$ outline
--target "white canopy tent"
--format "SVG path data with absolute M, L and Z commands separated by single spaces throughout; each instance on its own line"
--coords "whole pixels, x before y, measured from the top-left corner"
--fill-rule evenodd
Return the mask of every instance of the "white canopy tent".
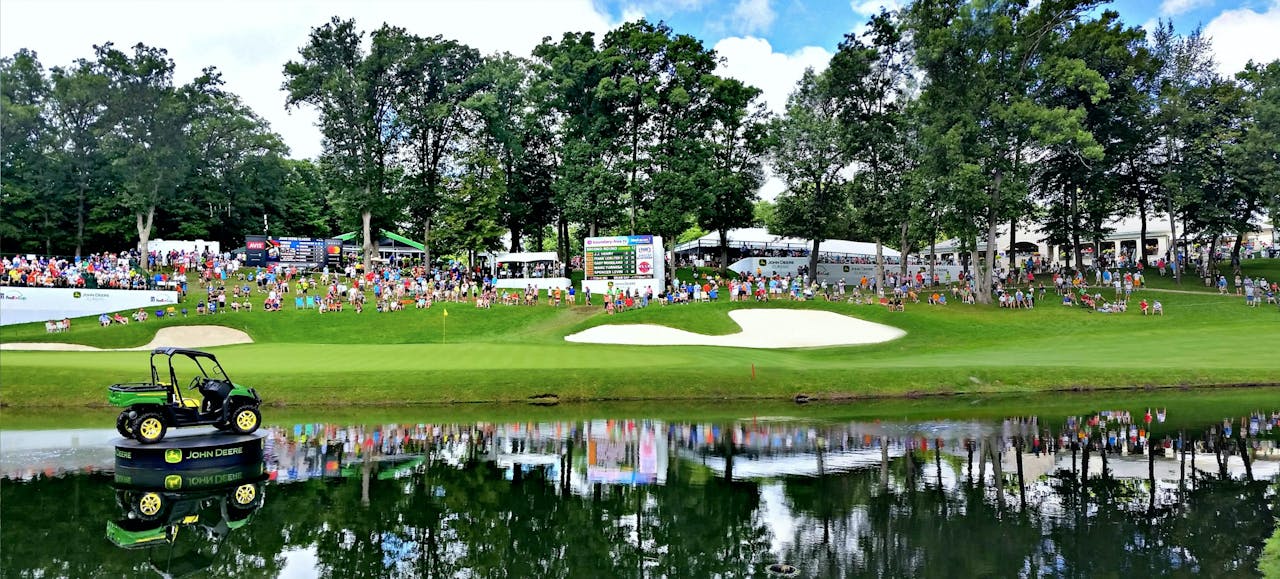
M 544 261 L 555 262 L 559 261 L 558 253 L 554 252 L 504 252 L 496 255 L 494 259 L 494 263 L 526 263 Z
M 745 253 L 757 253 L 777 251 L 808 251 L 812 249 L 812 241 L 799 238 L 778 236 L 770 233 L 764 228 L 739 228 L 730 230 L 727 235 L 729 247 Z M 874 256 L 876 252 L 874 243 L 845 240 L 826 240 L 820 243 L 819 254 L 842 255 Z M 711 232 L 697 239 L 679 244 L 673 249 L 677 253 L 717 253 L 720 246 L 719 232 Z M 900 252 L 892 248 L 886 246 L 882 248 L 884 257 L 900 257 Z

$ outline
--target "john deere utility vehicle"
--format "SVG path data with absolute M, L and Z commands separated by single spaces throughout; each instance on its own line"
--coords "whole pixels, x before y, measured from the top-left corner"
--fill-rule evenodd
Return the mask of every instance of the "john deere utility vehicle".
M 214 355 L 197 350 L 168 347 L 155 348 L 150 354 L 151 382 L 118 384 L 109 387 L 109 404 L 124 408 L 117 420 L 117 429 L 122 436 L 144 443 L 154 443 L 162 440 L 169 428 L 205 425 L 211 425 L 220 430 L 246 434 L 256 431 L 260 424 L 260 398 L 254 389 L 235 384 L 226 375 Z M 184 394 L 174 363 L 174 356 L 191 361 L 182 365 L 194 373 Z M 167 372 L 163 373 L 157 366 L 157 357 L 163 358 L 162 363 L 167 363 Z

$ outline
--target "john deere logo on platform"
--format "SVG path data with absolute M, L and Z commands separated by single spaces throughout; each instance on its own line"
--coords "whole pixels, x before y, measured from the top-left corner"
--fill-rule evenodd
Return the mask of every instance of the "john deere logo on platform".
M 82 293 L 79 291 L 75 291 L 73 294 L 73 298 L 74 298 L 78 299 L 82 297 Z
M 164 456 L 165 462 L 172 464 L 180 463 L 183 458 L 181 449 L 166 449 Z
M 765 259 L 760 259 L 758 262 L 759 266 L 763 266 L 767 265 L 767 260 Z
M 179 475 L 167 475 L 164 480 L 164 485 L 167 490 L 177 490 L 182 488 L 182 477 Z

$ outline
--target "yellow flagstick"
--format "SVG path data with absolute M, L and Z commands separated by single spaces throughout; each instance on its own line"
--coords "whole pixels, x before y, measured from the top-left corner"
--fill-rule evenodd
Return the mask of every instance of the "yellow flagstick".
M 443 309 L 442 324 L 442 343 L 447 343 L 447 319 L 448 315 L 447 308 Z

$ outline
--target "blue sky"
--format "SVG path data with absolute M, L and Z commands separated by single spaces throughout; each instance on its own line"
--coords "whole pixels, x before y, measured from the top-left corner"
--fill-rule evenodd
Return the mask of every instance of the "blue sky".
M 754 36 L 768 40 L 776 51 L 790 53 L 811 45 L 833 51 L 846 33 L 859 27 L 877 7 L 884 5 L 894 8 L 896 2 L 880 0 L 596 0 L 596 6 L 614 20 L 626 20 L 640 13 L 651 20 L 665 20 L 675 31 L 693 34 L 711 47 L 725 37 Z M 1171 20 L 1179 32 L 1187 32 L 1199 26 L 1206 26 L 1226 12 L 1248 10 L 1257 14 L 1276 13 L 1276 0 L 1119 0 L 1102 6 L 1119 12 L 1124 20 L 1134 26 L 1149 26 L 1159 18 Z M 1268 38 L 1262 39 L 1277 45 L 1280 41 Z

